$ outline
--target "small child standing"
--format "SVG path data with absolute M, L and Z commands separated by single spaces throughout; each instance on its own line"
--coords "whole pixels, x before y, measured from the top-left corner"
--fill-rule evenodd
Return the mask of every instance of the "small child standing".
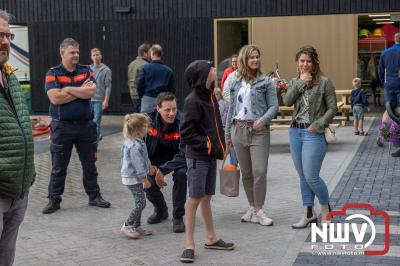
M 125 139 L 121 149 L 121 169 L 122 183 L 127 186 L 133 195 L 135 205 L 128 218 L 121 228 L 121 232 L 128 237 L 135 239 L 152 234 L 152 230 L 147 230 L 141 227 L 141 215 L 146 204 L 146 200 L 144 192 L 144 188 L 150 187 L 150 183 L 147 179 L 147 174 L 155 175 L 156 169 L 153 169 L 149 160 L 146 146 L 143 139 L 146 135 L 148 126 L 150 119 L 146 114 L 134 113 L 136 114 L 127 114 L 124 118 L 123 134 Z
M 368 104 L 367 98 L 365 94 L 365 93 L 361 87 L 361 79 L 359 78 L 354 78 L 352 82 L 353 88 L 352 87 L 351 98 L 351 105 L 353 113 L 354 120 L 353 122 L 354 130 L 354 134 L 364 136 L 365 134 L 364 129 L 363 131 L 364 115 L 364 107 L 369 105 Z

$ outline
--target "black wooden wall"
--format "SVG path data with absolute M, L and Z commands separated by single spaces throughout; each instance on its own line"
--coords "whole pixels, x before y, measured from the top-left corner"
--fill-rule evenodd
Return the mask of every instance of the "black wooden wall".
M 188 90 L 183 78 L 183 73 L 186 65 L 195 59 L 213 59 L 213 18 L 230 17 L 307 15 L 351 13 L 386 12 L 400 11 L 400 0 L 83 0 L 0 0 L 0 7 L 15 15 L 15 24 L 28 24 L 31 68 L 32 107 L 35 112 L 47 112 L 48 102 L 43 87 L 45 73 L 48 68 L 59 63 L 59 44 L 65 37 L 74 37 L 81 45 L 81 63 L 90 64 L 89 54 L 90 48 L 97 47 L 103 50 L 104 61 L 113 70 L 113 91 L 111 99 L 110 113 L 124 113 L 130 111 L 127 81 L 127 64 L 136 57 L 138 45 L 144 42 L 159 43 L 165 48 L 164 62 L 172 68 L 175 74 L 178 90 L 177 94 L 180 107 Z M 130 12 L 126 13 L 116 12 L 122 8 L 128 8 Z

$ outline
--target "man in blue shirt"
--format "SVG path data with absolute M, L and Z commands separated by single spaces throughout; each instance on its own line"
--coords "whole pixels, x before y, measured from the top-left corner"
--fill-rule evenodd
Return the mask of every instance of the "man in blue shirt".
M 170 92 L 175 93 L 175 83 L 172 70 L 161 61 L 161 58 L 163 54 L 163 49 L 159 44 L 155 44 L 150 49 L 151 53 L 151 57 L 152 61 L 148 64 L 144 65 L 140 72 L 139 77 L 136 84 L 137 92 L 141 100 L 141 112 L 149 113 L 155 110 L 156 106 L 156 99 L 158 95 L 162 92 Z
M 391 47 L 387 49 L 381 54 L 378 71 L 379 77 L 381 81 L 384 86 L 384 93 L 385 103 L 389 102 L 393 110 L 399 115 L 400 113 L 400 33 L 396 33 L 394 38 L 395 44 Z M 399 150 L 392 154 L 393 157 L 400 157 L 400 150 Z
M 96 88 L 94 74 L 88 66 L 78 64 L 79 60 L 79 45 L 73 38 L 67 38 L 60 44 L 60 54 L 63 62 L 60 65 L 50 68 L 46 75 L 45 86 L 45 90 L 50 101 L 49 111 L 52 118 L 51 127 L 51 139 L 50 150 L 52 158 L 52 170 L 48 190 L 49 202 L 43 210 L 43 214 L 49 214 L 55 212 L 60 208 L 61 196 L 64 192 L 65 180 L 73 146 L 75 145 L 83 170 L 83 182 L 85 190 L 89 197 L 89 205 L 105 208 L 110 207 L 110 203 L 104 200 L 100 194 L 100 189 L 97 182 L 98 173 L 95 164 L 97 153 L 97 138 L 96 125 L 93 121 L 93 114 L 90 99 L 96 94 Z

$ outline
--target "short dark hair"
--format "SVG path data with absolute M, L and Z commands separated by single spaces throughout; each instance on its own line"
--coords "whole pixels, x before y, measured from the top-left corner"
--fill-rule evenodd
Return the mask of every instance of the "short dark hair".
M 145 43 L 141 44 L 138 48 L 138 54 L 139 56 L 143 56 L 144 54 L 145 53 L 149 51 L 151 46 L 149 45 L 151 44 Z
M 63 40 L 60 45 L 60 51 L 63 50 L 65 50 L 68 46 L 79 47 L 79 43 L 75 40 L 72 38 L 67 38 Z
M 232 58 L 237 58 L 239 56 L 237 54 L 233 54 L 231 57 Z
M 158 57 L 162 57 L 163 53 L 163 51 L 162 47 L 158 44 L 153 44 L 151 48 L 153 54 L 157 56 Z
M 176 97 L 173 93 L 169 92 L 161 92 L 157 97 L 156 102 L 158 107 L 162 108 L 162 103 L 166 101 L 171 101 L 175 100 L 176 102 Z

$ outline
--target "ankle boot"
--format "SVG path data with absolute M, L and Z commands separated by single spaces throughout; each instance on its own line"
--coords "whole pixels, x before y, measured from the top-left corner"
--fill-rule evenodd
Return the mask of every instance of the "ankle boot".
M 329 225 L 331 222 L 331 221 L 326 219 L 327 214 L 331 212 L 331 207 L 328 203 L 327 205 L 321 205 L 321 213 L 322 217 L 321 220 L 321 224 L 326 223 Z
M 304 210 L 303 215 L 298 223 L 292 224 L 292 228 L 296 229 L 300 229 L 305 228 L 310 224 L 313 223 L 317 223 L 317 216 L 314 210 L 313 206 L 304 206 Z

